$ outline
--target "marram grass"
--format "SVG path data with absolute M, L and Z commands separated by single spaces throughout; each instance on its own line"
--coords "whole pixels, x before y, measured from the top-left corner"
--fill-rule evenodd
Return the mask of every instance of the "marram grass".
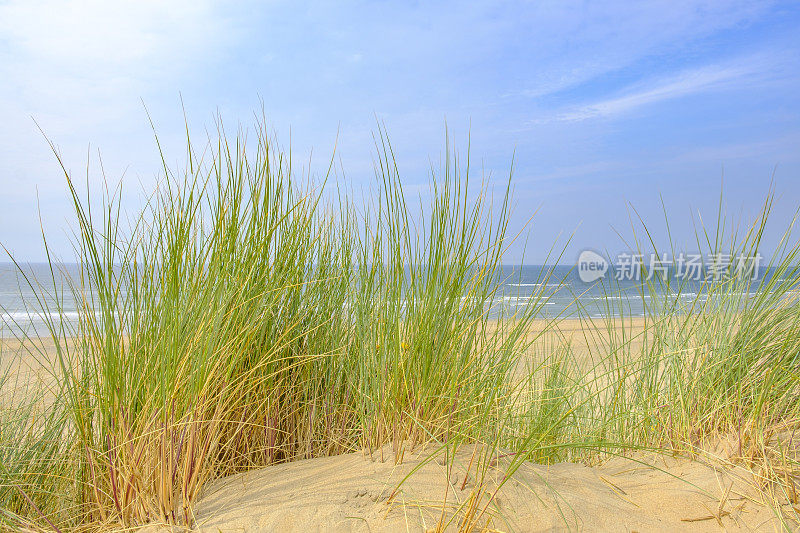
M 797 456 L 776 446 L 778 434 L 796 428 L 800 419 L 800 308 L 796 300 L 798 246 L 789 230 L 774 256 L 772 281 L 760 288 L 737 276 L 705 286 L 703 299 L 674 298 L 686 287 L 657 291 L 652 281 L 642 282 L 641 291 L 650 295 L 642 331 L 615 327 L 615 319 L 585 321 L 584 335 L 595 339 L 586 358 L 558 332 L 559 320 L 528 334 L 548 296 L 544 291 L 513 315 L 489 320 L 505 251 L 516 236 L 509 232 L 510 182 L 498 199 L 470 176 L 469 155 L 462 161 L 448 148 L 441 170 L 431 174 L 430 192 L 421 208 L 411 208 L 389 143 L 382 131 L 377 138 L 375 195 L 358 203 L 337 187 L 298 178 L 290 157 L 273 145 L 262 120 L 249 135 L 227 136 L 221 127 L 213 141 L 200 149 L 187 139 L 187 163 L 180 173 L 164 166 L 162 183 L 139 213 L 124 213 L 119 189 L 94 205 L 65 169 L 65 178 L 74 202 L 75 248 L 82 275 L 70 287 L 81 306 L 79 326 L 48 322 L 58 355 L 51 371 L 58 377 L 55 401 L 42 403 L 29 393 L 11 398 L 0 416 L 0 520 L 5 527 L 33 530 L 132 527 L 152 522 L 192 526 L 194 505 L 208 480 L 270 464 L 392 445 L 399 461 L 406 450 L 428 443 L 450 455 L 460 446 L 472 447 L 476 472 L 485 471 L 501 452 L 510 459 L 506 479 L 525 461 L 589 460 L 639 449 L 661 449 L 697 454 L 706 441 L 737 434 L 743 460 L 758 470 L 777 498 L 796 494 Z M 756 253 L 770 210 L 771 199 L 746 235 L 700 234 L 711 251 Z M 473 497 L 459 509 L 461 529 L 483 526 L 493 497 L 478 482 Z M 624 318 L 624 298 L 608 299 Z M 6 371 L 2 390 L 15 377 Z

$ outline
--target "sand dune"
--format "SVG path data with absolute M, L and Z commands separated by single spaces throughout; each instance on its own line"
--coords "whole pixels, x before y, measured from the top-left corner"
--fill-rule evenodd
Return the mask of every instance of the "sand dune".
M 754 489 L 752 473 L 719 460 L 715 461 L 650 455 L 614 459 L 593 467 L 568 462 L 548 466 L 526 463 L 494 494 L 509 460 L 505 459 L 489 470 L 478 511 L 487 508 L 477 525 L 492 531 L 779 531 L 786 528 Z M 441 456 L 424 463 L 435 450 L 431 447 L 406 454 L 397 466 L 390 447 L 369 454 L 357 453 L 281 464 L 213 481 L 206 487 L 196 509 L 194 530 L 213 532 L 262 531 L 427 531 L 444 522 L 448 531 L 458 531 L 464 506 L 476 489 L 476 466 L 468 470 L 473 448 L 461 449 L 450 472 Z M 17 354 L 18 358 L 4 357 L 3 362 L 16 377 L 4 393 L 42 386 L 53 377 L 47 372 L 42 380 L 42 361 L 25 354 L 19 342 L 6 340 L 2 343 L 5 355 Z M 149 533 L 167 530 L 156 524 L 143 529 Z M 566 330 L 577 339 L 578 326 Z M 415 468 L 420 468 L 403 483 L 404 478 Z
M 757 501 L 744 471 L 696 460 L 644 455 L 635 459 L 614 459 L 597 468 L 567 462 L 548 466 L 527 463 L 499 490 L 480 523 L 480 527 L 498 531 L 778 531 L 782 527 L 771 509 Z M 197 531 L 304 531 L 426 531 L 435 528 L 446 508 L 447 531 L 458 531 L 458 517 L 453 518 L 454 508 L 467 501 L 476 486 L 471 476 L 463 483 L 471 453 L 463 452 L 458 456 L 456 469 L 448 473 L 443 460 L 435 459 L 424 465 L 403 484 L 393 498 L 389 498 L 402 480 L 426 454 L 406 458 L 401 465 L 395 465 L 388 448 L 369 457 L 360 453 L 302 461 L 270 467 L 216 481 L 207 489 L 196 510 Z M 490 471 L 487 481 L 488 494 L 493 494 L 506 463 Z M 148 531 L 161 530 L 153 525 Z

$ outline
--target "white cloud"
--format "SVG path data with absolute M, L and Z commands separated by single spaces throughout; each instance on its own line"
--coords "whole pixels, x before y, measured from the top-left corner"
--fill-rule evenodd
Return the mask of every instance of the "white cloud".
M 99 1 L 15 0 L 0 5 L 0 37 L 4 45 L 0 51 L 0 77 L 4 80 L 0 94 L 6 102 L 13 100 L 29 114 L 62 116 L 72 129 L 87 121 L 101 122 L 118 119 L 121 112 L 138 106 L 137 101 L 155 89 L 170 85 L 180 74 L 189 71 L 223 45 L 225 20 L 209 1 L 180 1 L 160 2 L 153 0 L 110 2 Z M 9 111 L 7 104 L 0 104 L 0 110 Z
M 775 69 L 777 62 L 764 56 L 752 56 L 722 65 L 712 65 L 684 71 L 669 77 L 637 84 L 629 88 L 620 95 L 569 108 L 557 114 L 554 119 L 546 119 L 541 122 L 555 120 L 568 122 L 622 115 L 643 107 L 678 98 L 701 93 L 732 88 L 742 88 L 748 85 L 765 81 Z
M 671 161 L 677 163 L 699 163 L 711 161 L 715 163 L 722 163 L 745 159 L 761 158 L 770 162 L 764 169 L 769 171 L 772 165 L 780 165 L 800 160 L 800 155 L 796 149 L 800 142 L 800 133 L 791 133 L 768 139 L 749 142 L 714 144 L 690 148 L 675 156 Z
M 50 151 L 31 118 L 35 119 L 60 148 L 68 165 L 79 175 L 84 169 L 88 143 L 101 147 L 110 181 L 118 179 L 129 165 L 147 180 L 157 167 L 140 98 L 150 105 L 169 100 L 179 113 L 178 91 L 190 89 L 197 73 L 219 58 L 238 33 L 230 30 L 231 22 L 213 1 L 182 0 L 163 2 L 152 0 L 104 2 L 100 0 L 13 0 L 0 3 L 0 191 L 0 240 L 28 256 L 36 255 L 38 236 L 37 196 L 41 201 L 42 213 L 49 228 L 63 226 L 64 217 L 69 210 L 64 193 L 63 178 Z
M 542 181 L 551 180 L 564 180 L 574 178 L 583 178 L 601 173 L 606 173 L 616 171 L 625 166 L 624 162 L 613 160 L 602 160 L 598 161 L 591 161 L 583 164 L 562 166 L 546 173 L 535 174 L 531 175 L 531 179 L 537 183 Z
M 582 161 L 626 160 L 623 154 L 603 154 L 603 124 L 569 123 L 594 117 L 616 117 L 667 100 L 744 83 L 759 65 L 734 63 L 681 72 L 671 78 L 647 78 L 621 92 L 587 93 L 582 89 L 603 86 L 648 66 L 663 75 L 663 65 L 678 65 L 677 70 L 718 56 L 703 49 L 704 38 L 748 26 L 770 12 L 769 3 L 744 0 L 656 0 L 648 3 L 569 1 L 503 4 L 494 2 L 423 4 L 343 2 L 301 6 L 287 1 L 222 3 L 211 0 L 79 1 L 75 0 L 0 0 L 0 242 L 16 242 L 21 250 L 37 239 L 35 190 L 39 188 L 46 217 L 64 219 L 69 210 L 58 169 L 31 120 L 33 115 L 61 148 L 76 174 L 82 172 L 88 141 L 101 148 L 110 180 L 116 180 L 128 166 L 129 191 L 150 178 L 159 165 L 140 100 L 144 99 L 157 122 L 162 141 L 171 134 L 176 144 L 182 133 L 178 92 L 185 96 L 190 118 L 206 122 L 217 105 L 229 117 L 247 120 L 258 95 L 265 97 L 269 119 L 284 132 L 294 126 L 293 146 L 315 146 L 324 153 L 341 123 L 340 149 L 348 177 L 370 175 L 370 129 L 375 127 L 373 112 L 386 118 L 411 180 L 424 179 L 428 154 L 442 139 L 442 119 L 446 115 L 455 132 L 465 132 L 474 118 L 474 144 L 500 161 L 509 156 L 511 147 L 521 142 L 530 161 L 539 156 L 554 172 L 537 178 L 555 180 L 592 173 L 600 175 L 619 170 L 607 164 L 580 165 Z M 539 110 L 550 123 L 532 135 L 523 120 Z M 167 145 L 165 152 L 177 162 L 184 152 Z M 741 49 L 752 52 L 753 41 Z
M 14 53 L 21 53 L 30 58 L 78 71 L 86 71 L 93 68 L 115 68 L 141 66 L 165 53 L 166 58 L 178 52 L 196 51 L 202 43 L 215 39 L 220 32 L 214 32 L 218 16 L 211 2 L 182 0 L 166 2 L 153 0 L 104 2 L 100 0 L 73 0 L 69 1 L 37 0 L 17 0 L 0 5 L 0 32 Z
M 0 108 L 0 182 L 19 181 L 35 176 L 41 186 L 58 177 L 45 171 L 40 160 L 46 156 L 45 146 L 31 119 L 35 118 L 55 141 L 67 150 L 72 145 L 84 151 L 89 139 L 100 145 L 111 136 L 147 127 L 140 99 L 151 104 L 166 97 L 177 107 L 179 91 L 189 89 L 193 74 L 219 58 L 236 32 L 230 31 L 231 22 L 213 2 L 185 0 L 163 2 L 152 0 L 106 2 L 99 0 L 13 0 L 0 4 Z M 132 143 L 118 148 L 128 150 L 132 161 L 136 159 L 135 147 Z
M 672 79 L 663 82 L 649 89 L 631 93 L 619 97 L 598 101 L 559 115 L 557 119 L 565 121 L 576 121 L 596 117 L 606 117 L 625 113 L 643 106 L 723 86 L 724 84 L 740 78 L 749 72 L 745 69 L 709 67 L 681 74 Z
M 572 88 L 628 67 L 654 54 L 680 54 L 685 47 L 719 31 L 745 25 L 770 7 L 771 2 L 753 2 L 738 0 L 713 1 L 677 0 L 632 3 L 627 1 L 540 3 L 529 21 L 530 31 L 529 38 L 538 45 L 530 52 L 537 68 L 525 74 L 526 78 L 519 87 L 506 93 L 506 97 L 538 98 Z

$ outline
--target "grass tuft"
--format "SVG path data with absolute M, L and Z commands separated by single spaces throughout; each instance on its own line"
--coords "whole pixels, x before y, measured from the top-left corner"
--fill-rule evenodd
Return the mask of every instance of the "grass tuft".
M 633 325 L 624 291 L 612 283 L 606 287 L 606 318 L 596 320 L 577 304 L 583 339 L 566 336 L 558 318 L 538 323 L 550 294 L 544 288 L 513 314 L 494 308 L 506 250 L 515 237 L 508 232 L 511 200 L 510 178 L 498 199 L 470 177 L 469 160 L 447 148 L 441 168 L 431 171 L 430 190 L 417 207 L 406 195 L 389 140 L 382 129 L 376 137 L 376 191 L 366 202 L 356 202 L 342 189 L 298 178 L 290 156 L 275 147 L 263 120 L 231 137 L 222 129 L 201 150 L 187 137 L 187 165 L 178 172 L 164 164 L 162 183 L 138 214 L 124 213 L 122 190 L 106 190 L 98 204 L 77 184 L 58 155 L 74 205 L 75 249 L 81 275 L 68 277 L 70 297 L 80 304 L 77 324 L 57 319 L 65 301 L 57 296 L 45 314 L 56 358 L 51 359 L 56 393 L 48 401 L 28 391 L 9 399 L 0 416 L 0 521 L 7 526 L 32 530 L 77 530 L 87 527 L 133 527 L 153 522 L 191 527 L 196 503 L 209 480 L 273 464 L 362 450 L 381 454 L 389 444 L 398 463 L 406 452 L 428 444 L 449 460 L 468 449 L 471 495 L 439 522 L 440 529 L 455 524 L 463 531 L 491 527 L 497 491 L 526 462 L 582 461 L 590 463 L 643 449 L 698 454 L 726 438 L 735 444 L 727 457 L 755 471 L 779 510 L 784 499 L 797 504 L 798 458 L 792 435 L 800 422 L 800 307 L 797 300 L 799 247 L 788 230 L 773 257 L 769 279 L 758 285 L 734 272 L 697 290 L 673 280 L 647 276 L 638 289 L 646 305 L 641 327 Z M 760 216 L 744 235 L 724 235 L 722 218 L 716 230 L 697 232 L 711 253 L 757 254 L 773 200 L 769 197 Z M 645 225 L 637 249 L 656 248 Z M 6 371 L 0 390 L 12 390 L 13 372 Z M 556 280 L 552 270 L 542 272 L 543 281 Z M 50 262 L 54 287 L 59 268 Z

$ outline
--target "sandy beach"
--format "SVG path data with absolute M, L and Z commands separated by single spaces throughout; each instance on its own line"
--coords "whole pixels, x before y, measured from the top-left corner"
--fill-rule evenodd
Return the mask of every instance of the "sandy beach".
M 422 532 L 426 533 L 800 531 L 800 25 L 800 2 L 685 1 L 677 2 L 132 2 L 0 0 L 0 192 L 0 533 Z
M 493 531 L 778 531 L 781 524 L 753 490 L 747 472 L 719 462 L 643 455 L 630 459 L 614 459 L 596 467 L 567 463 L 548 465 L 525 464 L 497 493 L 493 493 L 502 471 L 501 467 L 488 474 L 487 489 L 495 498 L 486 513 L 484 527 Z M 475 487 L 474 474 L 465 474 L 472 450 L 463 450 L 451 471 L 435 460 L 424 465 L 389 499 L 402 479 L 421 462 L 417 457 L 406 457 L 401 465 L 395 465 L 389 449 L 382 461 L 378 450 L 371 457 L 358 453 L 279 465 L 219 480 L 209 487 L 197 506 L 196 518 L 198 531 L 431 531 L 442 518 L 448 530 L 457 531 L 460 523 L 451 516 L 452 510 L 467 501 Z M 165 531 L 154 526 L 146 531 Z
M 449 461 L 444 461 L 444 452 L 429 443 L 404 452 L 400 462 L 389 444 L 381 449 L 279 464 L 215 480 L 204 488 L 194 508 L 194 530 L 213 532 L 256 531 L 426 531 L 444 526 L 445 531 L 458 531 L 461 523 L 453 511 L 473 501 L 480 502 L 480 526 L 489 531 L 777 531 L 783 527 L 753 472 L 734 461 L 735 443 L 722 441 L 708 444 L 693 457 L 640 452 L 629 453 L 627 457 L 608 457 L 590 466 L 582 463 L 524 464 L 498 489 L 510 459 L 499 449 L 486 470 L 480 470 L 474 460 L 476 446 L 461 447 Z M 20 394 L 44 390 L 43 399 L 52 400 L 54 377 L 41 353 L 30 354 L 32 341 L 2 340 L 2 370 L 15 378 L 7 380 L 1 396 L 8 402 Z M 594 352 L 602 341 L 596 325 L 589 329 L 579 320 L 566 320 L 540 340 L 547 346 L 568 341 L 579 355 Z M 643 319 L 615 323 L 616 334 L 625 331 L 635 339 L 645 325 Z M 148 532 L 179 531 L 183 529 L 154 523 L 141 529 Z M 545 320 L 532 323 L 529 334 L 532 339 L 549 327 Z M 35 341 L 51 359 L 55 357 L 51 340 Z

